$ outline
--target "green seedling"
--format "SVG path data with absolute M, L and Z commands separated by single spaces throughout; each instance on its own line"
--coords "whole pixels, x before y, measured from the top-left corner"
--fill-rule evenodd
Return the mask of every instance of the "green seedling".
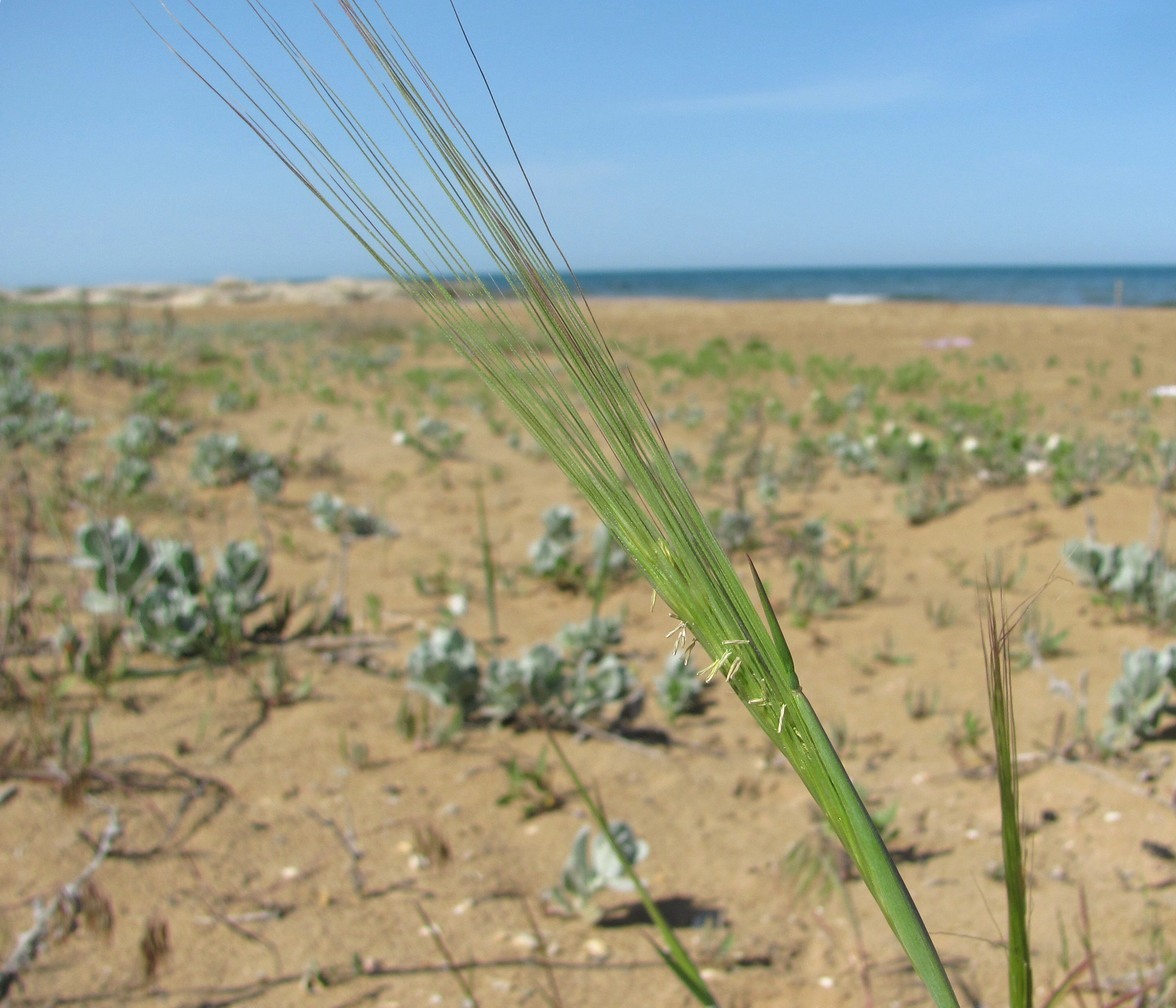
M 508 760 L 500 760 L 499 764 L 508 776 L 508 790 L 497 798 L 496 803 L 499 807 L 521 801 L 524 819 L 529 819 L 561 807 L 564 801 L 553 788 L 547 761 L 547 750 L 543 749 L 535 761 L 524 762 L 513 756 Z
M 940 698 L 938 690 L 928 690 L 920 686 L 919 688 L 908 688 L 904 694 L 904 706 L 909 717 L 913 720 L 923 720 L 935 715 L 939 708 Z
M 254 699 L 267 711 L 282 707 L 292 706 L 309 698 L 313 691 L 313 682 L 309 676 L 299 679 L 292 676 L 281 653 L 272 656 L 268 662 L 264 676 L 254 679 L 251 685 L 251 692 Z
M 1048 660 L 1061 656 L 1065 650 L 1065 641 L 1068 636 L 1068 630 L 1055 628 L 1051 618 L 1042 615 L 1037 607 L 1033 606 L 1026 613 L 1021 623 L 1021 647 L 1016 650 L 1014 657 L 1016 664 L 1022 667 L 1041 667 Z
M 236 381 L 230 382 L 215 395 L 211 404 L 212 413 L 221 414 L 248 412 L 256 407 L 259 398 L 257 392 L 243 390 Z
M 932 600 L 928 599 L 925 605 L 925 611 L 928 619 L 934 627 L 941 629 L 947 628 L 955 624 L 958 617 L 958 609 L 954 604 L 945 599 Z

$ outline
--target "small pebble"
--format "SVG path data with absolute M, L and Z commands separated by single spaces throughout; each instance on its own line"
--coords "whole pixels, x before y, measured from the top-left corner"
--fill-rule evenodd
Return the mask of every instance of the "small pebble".
M 599 939 L 593 938 L 587 940 L 584 944 L 583 949 L 585 954 L 591 961 L 598 962 L 602 962 L 608 959 L 610 951 L 607 945 Z
M 539 942 L 534 934 L 527 932 L 520 932 L 510 937 L 510 945 L 525 952 L 534 952 L 539 946 Z

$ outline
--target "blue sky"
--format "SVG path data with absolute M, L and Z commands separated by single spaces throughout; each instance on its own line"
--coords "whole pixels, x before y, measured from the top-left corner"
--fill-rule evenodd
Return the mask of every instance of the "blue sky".
M 992 263 L 1176 263 L 1176 5 L 1170 0 L 1039 0 L 929 4 L 906 0 L 799 0 L 795 2 L 459 0 L 462 13 L 556 234 L 577 269 L 667 267 Z M 371 261 L 230 114 L 173 58 L 125 0 L 0 0 L 0 286 L 373 273 Z M 451 93 L 475 136 L 493 139 L 495 128 L 445 0 L 396 0 L 390 7 L 418 53 Z M 255 51 L 245 0 L 209 0 L 203 5 L 229 33 Z M 295 36 L 314 25 L 303 0 L 270 0 Z M 140 0 L 155 23 L 166 25 L 153 0 Z M 324 47 L 320 67 L 337 57 Z

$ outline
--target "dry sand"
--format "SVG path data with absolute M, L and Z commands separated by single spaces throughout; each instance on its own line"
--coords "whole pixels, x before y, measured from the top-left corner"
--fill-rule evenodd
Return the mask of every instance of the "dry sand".
M 163 462 L 167 503 L 132 510 L 144 531 L 194 540 L 206 553 L 233 536 L 258 534 L 258 512 L 247 489 L 199 490 L 185 476 L 196 439 L 211 430 L 238 430 L 253 446 L 296 455 L 301 467 L 263 517 L 275 547 L 273 586 L 330 586 L 332 542 L 311 526 L 304 502 L 322 488 L 372 507 L 400 528 L 399 539 L 352 549 L 349 599 L 358 633 L 385 638 L 380 648 L 286 646 L 280 653 L 290 677 L 313 684 L 308 699 L 262 712 L 255 695 L 274 659 L 115 682 L 104 695 L 81 683 L 41 706 L 7 705 L 0 714 L 0 740 L 14 769 L 18 750 L 80 708 L 92 709 L 96 758 L 87 801 L 69 808 L 52 785 L 52 746 L 7 776 L 16 791 L 0 808 L 0 948 L 12 949 L 35 904 L 83 869 L 113 805 L 125 831 L 92 880 L 114 914 L 109 936 L 88 928 L 47 948 L 10 999 L 24 1005 L 460 1005 L 463 996 L 424 920 L 433 921 L 483 1006 L 554 1004 L 678 1006 L 689 1002 L 659 962 L 631 896 L 607 894 L 604 926 L 546 915 L 540 893 L 554 883 L 585 812 L 561 770 L 552 775 L 564 807 L 525 822 L 518 804 L 495 804 L 508 785 L 500 760 L 535 758 L 546 745 L 541 733 L 472 726 L 454 744 L 422 748 L 396 731 L 404 660 L 420 629 L 438 623 L 444 598 L 420 593 L 421 577 L 468 593 L 467 634 L 488 640 L 474 486 L 482 484 L 501 581 L 502 654 L 514 655 L 588 615 L 590 601 L 539 582 L 523 572 L 543 508 L 572 502 L 587 533 L 594 523 L 553 465 L 511 445 L 469 403 L 475 384 L 435 378 L 449 405 L 424 404 L 398 376 L 410 368 L 456 368 L 447 351 L 408 342 L 388 374 L 346 375 L 331 368 L 329 351 L 378 347 L 378 327 L 416 325 L 416 309 L 402 299 L 338 298 L 329 304 L 221 303 L 213 296 L 174 303 L 174 324 L 204 333 L 190 342 L 242 360 L 227 372 L 260 395 L 251 412 L 213 416 L 206 387 L 184 394 L 196 428 Z M 980 1005 L 1005 1002 L 1000 943 L 1005 932 L 996 789 L 983 754 L 954 744 L 966 713 L 986 710 L 975 587 L 989 561 L 1016 575 L 1006 597 L 1010 609 L 1040 590 L 1039 606 L 1066 636 L 1062 654 L 1014 676 L 1031 870 L 1038 1002 L 1082 959 L 1088 939 L 1108 989 L 1171 954 L 1176 925 L 1176 825 L 1173 733 L 1120 760 L 1101 761 L 1077 744 L 1080 683 L 1097 733 L 1123 650 L 1169 640 L 1143 625 L 1119 620 L 1061 566 L 1061 544 L 1094 528 L 1103 541 L 1147 538 L 1157 493 L 1141 479 L 1109 485 L 1083 506 L 1060 508 L 1041 478 L 998 489 L 970 481 L 962 508 L 916 528 L 898 513 L 895 486 L 827 469 L 813 487 L 784 486 L 755 559 L 783 613 L 804 689 L 837 735 L 849 770 L 880 806 L 893 805 L 904 874 L 962 994 Z M 669 724 L 652 702 L 637 724 L 666 743 L 646 745 L 599 736 L 564 742 L 579 771 L 652 848 L 640 869 L 725 1005 L 864 1005 L 926 1003 L 860 882 L 798 897 L 783 862 L 793 843 L 817 835 L 809 798 L 722 683 L 708 689 L 706 713 Z M 1152 427 L 1173 437 L 1173 405 L 1147 399 L 1148 388 L 1175 381 L 1172 312 L 911 305 L 736 304 L 601 300 L 593 311 L 659 413 L 701 406 L 700 426 L 666 420 L 666 439 L 705 460 L 735 387 L 805 410 L 813 384 L 780 372 L 685 380 L 641 363 L 656 351 L 758 337 L 802 362 L 813 353 L 887 368 L 923 357 L 961 384 L 985 374 L 987 394 L 1026 393 L 1032 432 L 1129 434 L 1123 411 L 1150 403 Z M 812 518 L 853 523 L 881 561 L 879 596 L 796 627 L 788 617 L 787 531 Z M 610 589 L 603 612 L 624 615 L 625 651 L 647 687 L 662 668 L 673 620 L 639 582 Z M 70 470 L 91 467 L 137 391 L 114 378 L 66 375 L 50 384 L 97 424 Z M 411 421 L 429 409 L 467 432 L 459 457 L 431 465 L 391 437 L 395 409 Z M 323 325 L 321 342 L 250 342 L 265 321 Z M 143 977 L 141 940 L 150 922 L 166 923 L 170 952 L 150 979 Z M 275 386 L 259 382 L 248 361 L 261 348 L 284 377 Z M 80 585 L 57 564 L 43 577 L 62 586 L 78 620 Z M 706 508 L 734 505 L 731 483 L 699 487 Z M 69 552 L 68 529 L 37 544 L 46 557 Z M 792 435 L 770 424 L 765 439 L 785 449 Z M 25 659 L 9 659 L 8 671 L 26 681 Z M 176 340 L 165 351 L 196 368 Z M 134 318 L 158 318 L 159 298 Z M 955 616 L 936 627 L 931 611 Z

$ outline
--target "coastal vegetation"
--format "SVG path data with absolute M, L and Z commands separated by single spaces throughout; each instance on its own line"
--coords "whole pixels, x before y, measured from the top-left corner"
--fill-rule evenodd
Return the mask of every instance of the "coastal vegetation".
M 416 302 L 307 313 L 296 326 L 247 306 L 220 314 L 0 305 L 6 360 L 0 414 L 5 464 L 4 816 L 49 848 L 77 835 L 77 872 L 24 847 L 5 853 L 7 873 L 38 900 L 31 930 L 15 918 L 2 988 L 159 1001 L 199 986 L 222 1004 L 351 985 L 344 997 L 440 998 L 439 978 L 470 1004 L 538 997 L 554 1004 L 633 998 L 675 1004 L 674 977 L 700 1004 L 794 996 L 812 1002 L 993 1000 L 1007 984 L 1009 1003 L 1170 1003 L 1174 961 L 1167 939 L 1171 762 L 1164 730 L 1172 668 L 1167 651 L 1118 653 L 1168 625 L 1171 405 L 1145 383 L 1165 362 L 1162 311 L 1104 316 L 943 306 L 778 306 L 714 317 L 695 306 L 669 306 L 705 331 L 662 334 L 630 304 L 583 307 L 564 286 L 524 218 L 496 186 L 407 53 L 386 49 L 359 14 L 356 26 L 438 153 L 441 183 L 516 286 L 511 297 L 457 297 L 449 280 L 409 285 Z M 89 941 L 130 915 L 116 976 L 69 968 L 64 938 L 79 927 Z M 357 224 L 332 187 L 326 200 L 395 273 L 421 261 L 377 215 Z M 477 283 L 414 195 L 402 195 L 444 270 Z M 1111 326 L 1134 353 L 1130 366 L 1085 357 Z M 373 215 L 378 209 L 332 160 L 308 183 L 340 185 Z M 1052 913 L 1053 937 L 1028 929 L 1028 894 Z M 982 597 L 982 655 L 964 617 Z M 981 925 L 979 907 L 1004 899 L 1008 917 Z M 657 957 L 632 932 L 646 920 L 658 931 Z M 937 345 L 945 326 L 967 326 L 967 344 Z M 1031 834 L 1045 871 L 1027 866 L 1021 843 Z M 165 886 L 177 861 L 192 867 L 185 886 Z M 489 386 L 453 364 L 450 340 Z M 332 920 L 343 940 L 317 933 L 310 918 Z M 815 326 L 841 331 L 813 353 Z M 1063 329 L 1035 345 L 1020 329 Z M 591 511 L 607 530 L 581 542 Z M 1071 564 L 1089 588 L 1054 575 Z M 974 710 L 989 707 L 992 743 Z

